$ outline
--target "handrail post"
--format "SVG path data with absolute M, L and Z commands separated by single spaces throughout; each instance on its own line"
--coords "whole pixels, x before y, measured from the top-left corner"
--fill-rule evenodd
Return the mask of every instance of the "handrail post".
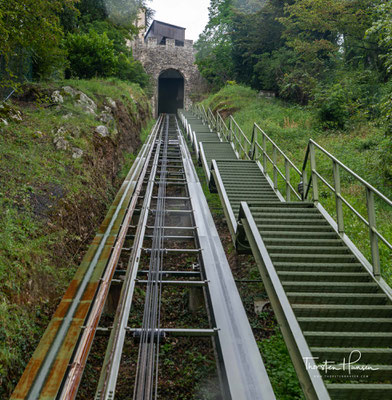
M 287 159 L 285 157 L 285 170 L 286 188 L 286 201 L 289 202 L 290 202 L 291 198 L 290 177 L 290 165 Z
M 263 165 L 264 173 L 267 174 L 267 163 L 266 146 L 266 137 L 264 133 L 263 134 L 262 142 L 263 148 Z
M 308 181 L 307 180 L 307 172 L 305 168 L 304 168 L 302 172 L 302 183 L 303 189 L 302 187 L 302 192 L 301 196 L 303 201 L 305 200 L 305 196 L 307 192 Z
M 245 135 L 241 134 L 239 129 L 239 134 L 241 137 L 242 147 L 243 151 L 243 155 L 244 159 L 246 159 L 247 153 L 247 147 L 245 137 Z
M 379 253 L 378 238 L 375 232 L 376 226 L 376 218 L 375 209 L 374 194 L 372 190 L 366 187 L 366 194 L 368 217 L 369 227 L 369 231 L 372 257 L 373 271 L 374 276 L 379 277 L 381 268 L 380 267 L 380 258 Z
M 278 178 L 277 165 L 277 151 L 275 146 L 273 146 L 273 183 L 274 189 L 276 189 L 278 188 L 278 184 L 277 180 Z
M 333 176 L 334 182 L 335 196 L 336 210 L 338 229 L 339 233 L 342 234 L 344 233 L 344 221 L 343 206 L 342 208 L 343 203 L 341 199 L 341 189 L 340 172 L 338 164 L 334 161 L 333 162 Z
M 232 118 L 230 115 L 229 122 L 229 141 L 232 142 Z
M 311 171 L 312 177 L 313 197 L 313 202 L 318 202 L 318 178 L 315 172 L 316 172 L 316 166 L 315 149 L 314 145 L 311 141 L 309 144 L 310 156 Z
M 251 160 L 254 160 L 255 158 L 255 125 L 253 125 L 253 127 L 251 141 L 249 152 L 249 156 Z

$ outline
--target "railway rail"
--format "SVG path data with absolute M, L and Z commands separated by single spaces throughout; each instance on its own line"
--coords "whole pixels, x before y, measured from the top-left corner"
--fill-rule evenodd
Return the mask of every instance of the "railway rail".
M 273 400 L 275 397 L 211 215 L 176 116 L 163 114 L 157 121 L 121 188 L 103 223 L 15 390 L 10 399 L 73 399 L 77 397 L 91 350 L 99 334 L 108 335 L 107 345 L 95 392 L 95 399 L 115 399 L 126 338 L 134 337 L 133 346 L 139 346 L 134 384 L 130 382 L 126 398 L 143 399 L 159 398 L 159 377 L 162 366 L 160 347 L 167 336 L 188 337 L 196 336 L 210 338 L 215 352 L 223 399 Z M 162 304 L 164 291 L 167 286 L 194 288 L 201 291 L 207 318 L 206 325 L 191 328 L 164 326 Z M 129 325 L 134 308 L 133 298 L 137 287 L 143 287 L 144 309 L 141 325 Z M 111 294 L 121 288 L 112 323 L 103 325 L 103 314 L 108 305 Z M 183 261 L 173 263 L 173 257 Z

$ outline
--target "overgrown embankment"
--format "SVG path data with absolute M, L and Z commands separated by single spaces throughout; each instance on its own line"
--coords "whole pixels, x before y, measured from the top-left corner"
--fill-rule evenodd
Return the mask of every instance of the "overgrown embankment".
M 151 116 L 148 100 L 137 85 L 130 85 L 113 80 L 79 80 L 27 86 L 10 102 L 0 106 L 0 338 L 0 398 L 7 398 L 17 381 L 42 334 L 63 292 L 74 273 L 93 235 L 103 218 L 141 143 L 141 132 L 148 122 Z

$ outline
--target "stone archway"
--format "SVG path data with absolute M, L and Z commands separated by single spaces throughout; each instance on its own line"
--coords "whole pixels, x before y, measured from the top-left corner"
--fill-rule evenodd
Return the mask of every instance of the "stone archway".
M 178 109 L 184 108 L 184 100 L 185 80 L 183 74 L 176 69 L 170 68 L 163 71 L 159 74 L 158 81 L 158 100 L 157 104 L 158 108 L 158 114 L 165 113 L 176 114 Z

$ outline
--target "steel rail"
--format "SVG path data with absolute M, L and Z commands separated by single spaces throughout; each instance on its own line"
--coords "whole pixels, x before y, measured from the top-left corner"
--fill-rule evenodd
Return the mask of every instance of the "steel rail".
M 109 399 L 113 398 L 117 382 L 118 373 L 120 366 L 122 351 L 126 334 L 126 329 L 130 311 L 138 266 L 144 238 L 144 233 L 147 225 L 148 211 L 150 204 L 153 191 L 154 180 L 149 179 L 144 196 L 144 200 L 136 233 L 132 251 L 128 264 L 127 271 L 124 281 L 120 297 L 118 308 L 109 341 L 95 397 L 97 399 Z M 161 141 L 161 131 L 160 129 L 159 137 L 156 141 L 156 151 L 153 162 L 150 176 L 155 176 L 157 170 Z
M 160 157 L 161 167 L 161 173 L 158 188 L 157 204 L 155 210 L 155 220 L 153 238 L 151 249 L 150 266 L 148 276 L 144 311 L 139 350 L 137 369 L 134 392 L 134 398 L 142 400 L 146 398 L 152 398 L 154 393 L 157 398 L 157 381 L 154 382 L 154 375 L 158 378 L 159 344 L 160 333 L 159 330 L 160 310 L 162 289 L 162 279 L 160 275 L 163 262 L 163 240 L 162 229 L 164 226 L 166 186 L 168 146 L 168 126 L 170 117 L 166 116 L 164 131 L 162 136 L 163 146 L 163 153 Z M 157 330 L 157 342 L 155 345 L 155 330 Z
M 65 400 L 75 399 L 84 369 L 92 344 L 99 321 L 102 313 L 110 286 L 127 233 L 130 222 L 134 213 L 137 202 L 142 189 L 144 177 L 145 177 L 153 148 L 151 148 L 147 156 L 141 173 L 126 215 L 122 222 L 122 226 L 114 247 L 95 300 L 84 328 L 83 334 L 71 364 L 72 366 L 69 372 L 61 394 L 58 399 Z M 159 120 L 153 131 L 152 137 L 154 137 L 156 132 L 155 128 L 159 128 Z

